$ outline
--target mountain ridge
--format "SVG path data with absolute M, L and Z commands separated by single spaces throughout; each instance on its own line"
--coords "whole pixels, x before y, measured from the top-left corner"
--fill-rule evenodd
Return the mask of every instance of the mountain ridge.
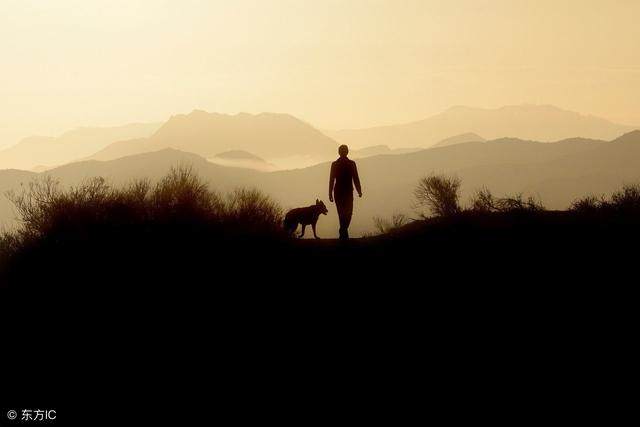
M 483 137 L 471 132 L 467 132 L 462 134 L 452 136 L 444 139 L 435 144 L 431 148 L 447 146 L 456 144 L 460 143 L 473 142 L 482 142 L 487 141 Z
M 264 159 L 299 155 L 312 156 L 323 158 L 334 154 L 338 144 L 309 124 L 289 114 L 279 113 L 261 113 L 257 114 L 241 113 L 233 115 L 217 113 L 209 113 L 202 110 L 195 110 L 190 113 L 174 115 L 166 122 L 149 138 L 116 142 L 89 157 L 104 160 L 108 160 L 147 150 L 170 147 L 196 153 L 206 158 L 214 157 L 218 153 L 231 150 L 245 150 Z
M 626 143 L 628 142 L 635 143 L 640 140 L 640 129 L 636 129 L 631 131 L 620 136 L 612 141 L 612 142 L 617 143 Z
M 470 132 L 480 135 L 487 139 L 495 139 L 501 137 L 515 137 L 546 142 L 561 140 L 567 138 L 578 137 L 609 140 L 634 129 L 634 127 L 615 123 L 599 117 L 579 113 L 549 105 L 522 104 L 505 106 L 494 109 L 459 106 L 455 106 L 424 119 L 396 125 L 388 125 L 357 129 L 347 129 L 325 132 L 339 142 L 355 147 L 377 145 L 387 145 L 391 147 L 408 146 L 430 147 L 442 140 L 451 136 Z
M 161 123 L 130 123 L 124 125 L 108 127 L 104 126 L 98 127 L 80 127 L 69 130 L 56 137 L 46 136 L 30 136 L 22 139 L 12 146 L 0 150 L 0 169 L 10 167 L 24 169 L 29 169 L 39 166 L 50 167 L 70 162 L 90 155 L 116 141 L 125 138 L 131 138 L 137 136 L 150 135 L 160 127 Z

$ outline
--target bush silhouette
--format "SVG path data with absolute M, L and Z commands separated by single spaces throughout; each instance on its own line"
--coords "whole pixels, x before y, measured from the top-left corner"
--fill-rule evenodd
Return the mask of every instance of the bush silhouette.
M 459 178 L 440 175 L 430 175 L 421 179 L 414 191 L 414 195 L 417 207 L 428 208 L 433 215 L 444 217 L 454 215 L 460 211 L 459 202 L 459 193 L 461 182 Z M 423 218 L 428 216 L 422 213 Z
M 192 167 L 175 167 L 153 187 L 147 180 L 139 180 L 120 188 L 111 187 L 103 178 L 93 178 L 82 184 L 65 191 L 60 189 L 59 183 L 49 178 L 31 183 L 28 189 L 19 194 L 9 193 L 9 197 L 16 207 L 22 226 L 16 233 L 24 238 L 33 238 L 46 235 L 84 233 L 100 228 L 117 228 L 135 225 L 155 226 L 188 224 L 192 226 L 203 226 L 237 232 L 241 229 L 263 233 L 276 233 L 280 224 L 281 210 L 277 203 L 257 190 L 238 189 L 225 198 L 213 191 L 193 172 Z
M 635 185 L 627 184 L 620 190 L 612 194 L 609 204 L 614 210 L 631 214 L 640 214 L 640 185 Z
M 471 201 L 471 210 L 475 212 L 484 213 L 496 212 L 496 206 L 497 202 L 491 192 L 486 188 L 482 188 L 476 192 Z
M 243 188 L 235 190 L 227 195 L 224 206 L 225 218 L 225 226 L 234 228 L 238 234 L 249 235 L 279 235 L 282 231 L 282 223 L 283 213 L 281 208 L 277 203 L 257 189 L 250 189 Z
M 214 191 L 209 190 L 207 185 L 194 173 L 192 168 L 187 166 L 174 168 L 155 185 L 148 196 L 143 199 L 147 205 L 147 213 L 152 221 L 159 223 L 209 222 L 216 223 L 223 219 L 225 210 L 223 198 Z M 144 194 L 144 182 L 137 183 L 140 188 L 140 195 Z
M 504 213 L 527 212 L 537 212 L 545 210 L 541 202 L 535 199 L 531 196 L 525 199 L 522 194 L 500 198 L 495 197 L 487 188 L 482 188 L 476 192 L 472 198 L 469 210 L 476 213 L 483 213 L 500 212 Z
M 387 234 L 392 232 L 402 227 L 408 223 L 408 219 L 405 214 L 397 213 L 392 216 L 391 221 L 380 217 L 374 217 L 373 219 L 375 227 L 379 234 Z
M 57 181 L 47 178 L 32 183 L 20 193 L 8 193 L 19 215 L 20 225 L 14 232 L 3 234 L 0 240 L 0 263 L 18 257 L 27 257 L 32 260 L 28 264 L 48 265 L 55 270 L 72 261 L 79 268 L 91 269 L 103 266 L 105 259 L 109 259 L 111 264 L 137 262 L 141 264 L 154 263 L 166 258 L 169 262 L 204 258 L 214 249 L 218 256 L 231 256 L 234 250 L 249 250 L 286 237 L 281 228 L 281 209 L 272 199 L 257 190 L 239 189 L 224 197 L 213 191 L 187 166 L 175 167 L 155 185 L 146 180 L 138 180 L 122 187 L 114 187 L 102 178 L 93 178 L 75 187 L 63 189 Z M 247 239 L 253 243 L 246 247 Z
M 619 216 L 626 216 L 631 217 L 636 216 L 640 217 L 640 185 L 636 184 L 626 184 L 619 190 L 613 193 L 609 199 L 603 196 L 598 197 L 591 195 L 574 201 L 570 209 L 572 212 L 585 215 L 608 214 L 615 214 Z
M 588 196 L 583 198 L 575 200 L 571 205 L 570 209 L 573 213 L 584 214 L 592 214 L 597 212 L 605 206 L 608 202 L 603 198 L 598 198 L 594 196 Z

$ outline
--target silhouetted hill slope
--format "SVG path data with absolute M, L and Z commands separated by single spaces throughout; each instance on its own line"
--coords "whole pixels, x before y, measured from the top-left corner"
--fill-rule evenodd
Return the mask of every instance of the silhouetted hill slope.
M 410 153 L 422 150 L 422 148 L 402 148 L 392 149 L 385 145 L 381 145 L 377 146 L 373 146 L 355 150 L 350 150 L 349 156 L 355 159 L 369 157 L 377 155 L 394 154 L 403 154 Z
M 412 146 L 429 147 L 446 138 L 464 133 L 471 132 L 492 139 L 507 136 L 546 142 L 579 136 L 589 138 L 610 140 L 625 132 L 631 131 L 633 127 L 616 124 L 603 119 L 560 109 L 552 106 L 538 105 L 520 105 L 489 109 L 473 108 L 460 106 L 451 108 L 439 114 L 420 121 L 399 125 L 384 126 L 362 129 L 326 131 L 328 135 L 340 143 L 351 145 L 355 148 L 374 145 L 387 145 L 391 147 Z
M 598 139 L 582 138 L 577 137 L 573 138 L 568 138 L 558 141 L 555 142 L 560 143 L 567 144 L 576 143 L 602 143 L 609 142 L 604 140 Z
M 160 127 L 160 123 L 137 123 L 114 127 L 82 127 L 69 131 L 58 137 L 43 137 L 37 136 L 25 138 L 15 145 L 0 151 L 0 169 L 10 168 L 29 169 L 39 166 L 56 166 L 88 156 L 118 140 L 150 136 Z
M 377 155 L 387 154 L 391 154 L 392 150 L 386 145 L 378 145 L 374 146 L 366 147 L 359 149 L 350 150 L 350 157 L 355 158 L 362 158 Z
M 634 130 L 632 131 L 627 133 L 613 140 L 612 142 L 617 143 L 637 143 L 640 139 L 640 130 Z
M 285 114 L 263 113 L 255 115 L 243 113 L 231 115 L 212 113 L 196 110 L 189 114 L 172 116 L 151 138 L 117 142 L 90 157 L 99 160 L 109 160 L 128 155 L 167 148 L 172 148 L 195 153 L 209 159 L 221 152 L 232 150 L 244 150 L 265 158 L 296 156 L 314 156 L 320 158 L 326 158 L 335 154 L 337 143 L 308 124 L 290 115 Z
M 479 135 L 472 133 L 465 133 L 459 135 L 453 136 L 445 139 L 432 146 L 435 147 L 443 147 L 457 144 L 461 143 L 474 142 L 483 142 L 486 140 Z
M 403 212 L 413 217 L 413 190 L 421 177 L 430 173 L 455 174 L 462 179 L 462 204 L 479 188 L 486 186 L 497 196 L 520 193 L 536 196 L 550 209 L 566 209 L 575 198 L 591 194 L 609 193 L 629 182 L 640 182 L 640 138 L 635 139 L 631 136 L 619 142 L 603 142 L 578 139 L 570 139 L 552 144 L 514 139 L 503 139 L 479 143 L 464 143 L 406 154 L 374 156 L 357 160 L 365 197 L 355 200 L 355 213 L 352 227 L 354 235 L 373 231 L 373 216 L 389 217 L 395 213 Z M 336 236 L 337 218 L 334 205 L 328 203 L 327 196 L 329 162 L 302 169 L 271 172 L 267 173 L 215 165 L 196 155 L 168 149 L 118 159 L 106 162 L 92 161 L 75 163 L 51 170 L 45 173 L 60 178 L 65 184 L 73 184 L 95 175 L 102 175 L 118 183 L 125 183 L 135 177 L 159 178 L 174 164 L 193 164 L 196 171 L 214 188 L 224 191 L 241 186 L 257 187 L 278 200 L 285 209 L 309 205 L 317 198 L 323 199 L 329 207 L 330 215 L 322 217 L 318 225 L 319 234 L 324 237 Z
M 240 150 L 232 150 L 216 154 L 214 157 L 218 158 L 227 159 L 237 159 L 259 161 L 263 161 L 265 160 L 253 154 L 246 151 Z
M 102 176 L 117 185 L 127 183 L 134 179 L 146 177 L 154 181 L 165 175 L 172 166 L 181 165 L 190 165 L 215 188 L 222 190 L 230 190 L 238 186 L 253 185 L 261 180 L 256 177 L 259 172 L 221 166 L 210 162 L 198 155 L 168 148 L 156 151 L 128 156 L 109 161 L 90 160 L 72 163 L 43 173 L 60 179 L 62 184 L 73 185 L 93 176 Z
M 114 142 L 106 147 L 97 152 L 92 154 L 83 160 L 87 160 L 87 159 L 104 161 L 116 159 L 122 157 L 148 152 L 157 151 L 163 148 L 154 148 L 147 146 L 148 138 L 136 138 L 138 139 L 133 139 Z

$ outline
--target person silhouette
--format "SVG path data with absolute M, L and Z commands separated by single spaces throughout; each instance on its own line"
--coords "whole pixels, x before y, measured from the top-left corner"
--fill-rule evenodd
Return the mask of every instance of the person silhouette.
M 348 228 L 351 221 L 353 209 L 353 188 L 354 184 L 360 198 L 362 195 L 362 191 L 357 169 L 356 163 L 347 157 L 349 151 L 347 145 L 341 145 L 338 150 L 339 158 L 332 163 L 331 167 L 329 183 L 329 198 L 330 202 L 335 202 L 339 218 L 340 227 L 339 232 L 340 239 L 349 239 Z

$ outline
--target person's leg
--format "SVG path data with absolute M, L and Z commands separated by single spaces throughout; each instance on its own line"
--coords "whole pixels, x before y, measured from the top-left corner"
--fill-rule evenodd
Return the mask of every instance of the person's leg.
M 347 238 L 349 237 L 348 232 L 348 228 L 350 224 L 352 218 L 353 208 L 353 195 L 351 194 L 345 198 L 344 209 L 344 223 L 345 233 Z
M 348 239 L 348 229 L 351 220 L 353 207 L 353 196 L 350 194 L 346 194 L 335 198 L 336 206 L 338 211 L 340 226 L 339 234 L 341 239 Z
M 344 216 L 342 199 L 341 198 L 336 196 L 335 198 L 335 202 L 338 215 L 339 219 L 339 237 L 343 239 L 344 229 L 343 231 Z

